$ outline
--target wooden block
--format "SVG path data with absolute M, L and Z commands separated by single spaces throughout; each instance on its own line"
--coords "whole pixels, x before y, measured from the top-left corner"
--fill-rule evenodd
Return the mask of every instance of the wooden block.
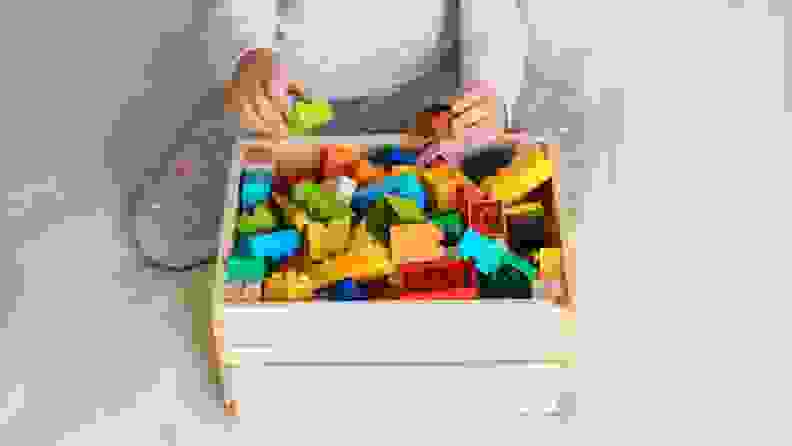
M 467 225 L 481 234 L 495 238 L 505 238 L 508 234 L 507 222 L 504 214 L 502 202 L 495 200 L 472 200 L 467 202 L 467 208 L 465 214 Z
M 391 258 L 394 265 L 399 265 L 404 263 L 428 261 L 444 257 L 445 251 L 441 245 L 443 237 L 443 233 L 436 225 L 429 223 L 419 224 L 395 225 L 390 227 L 390 236 Z
M 284 273 L 280 272 L 274 273 L 265 283 L 263 291 L 263 300 L 272 301 L 284 301 L 311 300 L 316 288 L 308 275 L 292 270 L 290 270 Z

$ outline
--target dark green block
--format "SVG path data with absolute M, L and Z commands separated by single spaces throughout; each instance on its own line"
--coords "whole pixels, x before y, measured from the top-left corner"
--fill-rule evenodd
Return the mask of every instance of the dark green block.
M 444 244 L 446 246 L 451 246 L 457 244 L 463 235 L 466 228 L 463 220 L 460 214 L 456 210 L 432 216 L 430 221 L 441 229 L 445 235 Z
M 532 280 L 518 270 L 508 265 L 502 265 L 495 273 L 490 275 L 478 273 L 479 296 L 483 298 L 496 298 L 529 299 L 532 297 Z

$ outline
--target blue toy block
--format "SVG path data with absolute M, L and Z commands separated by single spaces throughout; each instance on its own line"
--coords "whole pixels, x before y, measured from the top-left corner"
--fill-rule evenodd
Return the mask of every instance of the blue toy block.
M 384 158 L 383 160 L 386 165 L 396 165 L 415 164 L 417 159 L 416 153 L 402 151 L 398 145 L 386 145 L 385 148 Z
M 260 257 L 266 257 L 278 262 L 285 258 L 296 254 L 302 244 L 301 234 L 295 230 L 291 229 L 265 234 L 257 234 L 250 236 L 240 237 L 239 242 L 239 252 L 241 256 Z
M 355 300 L 363 300 L 368 298 L 364 288 L 359 285 L 352 279 L 344 279 L 337 282 L 335 286 L 334 300 L 342 300 L 346 301 Z
M 426 192 L 423 187 L 414 174 L 401 174 L 403 175 L 385 177 L 382 181 L 364 188 L 357 190 L 352 196 L 351 206 L 355 209 L 366 209 L 374 202 L 386 195 L 395 195 L 404 198 L 414 200 L 420 209 L 425 209 L 427 202 Z
M 240 186 L 240 206 L 244 209 L 251 209 L 255 208 L 257 203 L 270 199 L 272 188 L 272 178 L 271 174 L 264 172 L 247 172 L 243 174 Z
M 497 241 L 482 235 L 470 228 L 464 234 L 457 247 L 459 256 L 465 259 L 472 258 L 477 269 L 484 274 L 490 274 L 495 273 L 502 264 L 507 253 L 507 248 Z

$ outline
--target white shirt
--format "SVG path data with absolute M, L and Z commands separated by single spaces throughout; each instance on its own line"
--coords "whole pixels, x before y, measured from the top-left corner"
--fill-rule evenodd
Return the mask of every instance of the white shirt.
M 287 65 L 291 78 L 305 81 L 309 96 L 330 98 L 336 108 L 336 121 L 325 133 L 355 133 L 361 129 L 399 129 L 412 122 L 416 112 L 431 104 L 446 102 L 449 97 L 460 93 L 460 86 L 467 80 L 487 80 L 495 83 L 502 100 L 510 107 L 520 91 L 527 40 L 521 26 L 519 9 L 513 1 L 496 2 L 477 0 L 403 0 L 398 2 L 345 0 L 332 1 L 314 0 L 227 0 L 216 12 L 208 38 L 222 39 L 220 32 L 231 24 L 233 45 L 209 42 L 220 76 L 227 78 L 234 69 L 227 63 L 241 47 L 274 48 L 281 62 Z

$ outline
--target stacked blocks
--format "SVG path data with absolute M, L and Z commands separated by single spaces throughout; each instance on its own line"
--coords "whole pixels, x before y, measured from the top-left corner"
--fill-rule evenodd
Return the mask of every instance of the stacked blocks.
M 398 146 L 387 147 L 379 158 L 359 159 L 354 146 L 330 145 L 321 147 L 321 166 L 313 176 L 303 177 L 274 175 L 268 171 L 245 170 L 240 179 L 238 208 L 235 216 L 232 248 L 225 261 L 226 297 L 235 302 L 290 301 L 325 299 L 336 301 L 373 301 L 397 299 L 407 301 L 469 301 L 475 298 L 530 298 L 533 282 L 538 278 L 553 280 L 560 278 L 560 252 L 545 247 L 542 204 L 534 202 L 521 203 L 518 199 L 548 179 L 547 164 L 541 155 L 530 154 L 476 185 L 460 169 L 446 163 L 425 168 L 415 164 L 420 155 L 402 151 Z

